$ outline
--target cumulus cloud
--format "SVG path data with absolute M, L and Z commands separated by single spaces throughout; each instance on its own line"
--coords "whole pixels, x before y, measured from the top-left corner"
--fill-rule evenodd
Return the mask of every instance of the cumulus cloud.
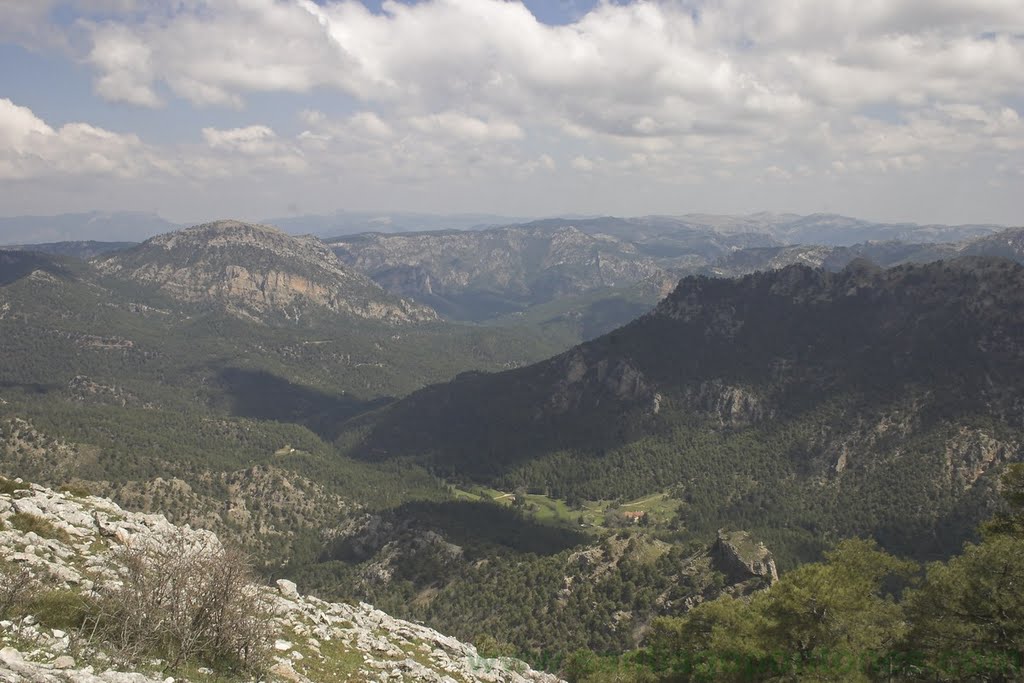
M 445 111 L 434 114 L 409 118 L 409 124 L 418 131 L 432 135 L 449 136 L 464 140 L 478 141 L 497 140 L 512 140 L 524 137 L 523 131 L 517 123 L 502 120 L 487 121 L 455 111 Z
M 274 131 L 267 126 L 255 125 L 242 128 L 220 130 L 212 128 L 204 128 L 202 131 L 204 139 L 211 148 L 230 150 L 252 155 L 264 154 L 274 150 L 277 146 L 277 137 Z
M 320 87 L 339 90 L 365 104 L 364 124 L 371 135 L 381 135 L 399 119 L 418 131 L 476 140 L 525 138 L 538 128 L 643 150 L 701 144 L 702 139 L 769 138 L 821 119 L 840 119 L 879 102 L 907 108 L 965 100 L 993 105 L 1024 90 L 1024 5 L 1014 0 L 831 0 L 664 2 L 603 3 L 567 26 L 541 24 L 523 4 L 501 0 L 432 0 L 411 4 L 385 1 L 381 15 L 372 13 L 358 0 L 224 0 L 213 5 L 193 0 L 139 22 L 108 21 L 90 26 L 97 93 L 109 99 L 148 106 L 159 105 L 158 84 L 199 105 L 243 106 L 248 93 L 274 91 L 304 93 Z
M 153 51 L 140 36 L 136 35 L 126 26 L 111 25 L 104 29 L 106 38 L 96 43 L 90 55 L 90 60 L 100 73 L 95 85 L 97 92 L 102 96 L 110 100 L 151 107 L 155 107 L 162 104 L 153 87 L 155 71 L 153 64 Z
M 355 174 L 384 181 L 426 183 L 436 179 L 504 173 L 546 175 L 552 168 L 587 179 L 629 175 L 661 183 L 737 182 L 782 183 L 801 178 L 918 172 L 974 164 L 1008 174 L 1020 169 L 1024 138 L 1020 116 L 1024 86 L 1024 4 L 1017 0 L 669 0 L 603 1 L 565 25 L 545 25 L 520 2 L 505 0 L 385 0 L 376 14 L 358 0 L 182 0 L 41 0 L 37 3 L 0 2 L 19 26 L 52 34 L 57 28 L 46 19 L 59 6 L 79 17 L 70 30 L 83 40 L 96 94 L 109 101 L 155 109 L 181 99 L 200 109 L 226 108 L 248 113 L 257 94 L 285 93 L 297 99 L 329 92 L 353 104 L 328 113 L 299 104 L 300 133 L 284 135 L 265 125 L 201 130 L 202 148 L 161 151 L 187 173 L 226 175 L 268 168 L 293 174 Z M 119 148 L 130 158 L 142 144 L 136 140 Z
M 68 123 L 55 129 L 34 114 L 30 109 L 18 105 L 7 99 L 0 99 L 0 179 L 20 180 L 57 175 L 80 175 L 97 174 L 127 178 L 138 177 L 150 171 L 166 172 L 168 166 L 144 146 L 137 136 L 120 134 L 78 122 Z
M 301 150 L 291 142 L 280 138 L 273 129 L 264 125 L 252 125 L 245 127 L 229 129 L 204 128 L 202 132 L 203 138 L 210 150 L 219 154 L 219 156 L 199 155 L 195 158 L 187 157 L 187 161 L 197 172 L 223 176 L 241 172 L 257 174 L 269 170 L 299 173 L 307 170 L 307 162 Z

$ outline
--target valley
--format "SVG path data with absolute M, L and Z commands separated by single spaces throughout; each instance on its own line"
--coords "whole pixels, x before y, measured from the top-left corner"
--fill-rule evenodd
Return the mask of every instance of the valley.
M 916 563 L 951 558 L 999 508 L 999 476 L 1021 458 L 1024 429 L 1016 378 L 1024 369 L 1020 294 L 1024 288 L 1020 231 L 900 227 L 892 236 L 967 237 L 957 242 L 779 245 L 797 230 L 794 217 L 767 232 L 746 232 L 750 222 L 714 223 L 706 220 L 592 219 L 457 231 L 355 235 L 332 238 L 293 237 L 267 226 L 225 220 L 168 233 L 138 244 L 74 243 L 0 252 L 0 475 L 113 499 L 126 508 L 212 531 L 249 552 L 265 580 L 287 579 L 328 600 L 368 601 L 397 618 L 418 621 L 476 645 L 485 657 L 514 656 L 552 672 L 625 667 L 639 677 L 650 668 L 630 659 L 668 637 L 665 624 L 752 595 L 825 559 L 846 538 L 873 538 L 877 549 Z

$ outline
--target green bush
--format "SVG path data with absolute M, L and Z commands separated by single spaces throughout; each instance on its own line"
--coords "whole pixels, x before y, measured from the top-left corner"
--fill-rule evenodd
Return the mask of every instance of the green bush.
M 60 486 L 59 490 L 72 496 L 82 498 L 91 496 L 92 492 L 84 485 L 80 483 L 70 483 Z
M 25 606 L 25 612 L 34 615 L 42 625 L 63 630 L 78 629 L 96 620 L 99 616 L 97 603 L 93 600 L 74 590 L 59 589 L 38 592 Z
M 29 489 L 29 485 L 25 483 L 20 483 L 4 477 L 0 477 L 0 494 L 5 494 L 10 495 L 17 491 Z
M 69 535 L 63 530 L 57 527 L 50 521 L 40 516 L 29 513 L 17 512 L 9 520 L 13 527 L 25 533 L 33 532 L 42 538 L 55 539 L 66 543 L 70 541 Z

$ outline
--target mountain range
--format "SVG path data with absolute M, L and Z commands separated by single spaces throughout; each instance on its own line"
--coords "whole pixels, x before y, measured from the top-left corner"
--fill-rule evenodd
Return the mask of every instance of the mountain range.
M 84 213 L 72 213 L 49 216 L 24 216 L 0 217 L 0 245 L 10 245 L 64 241 L 101 240 L 106 241 L 136 241 L 180 227 L 152 213 L 120 211 L 111 212 L 93 211 Z
M 614 329 L 651 308 L 683 276 L 698 274 L 731 277 L 798 264 L 838 271 L 855 259 L 865 259 L 885 267 L 972 255 L 1002 256 L 1024 260 L 1020 229 L 990 233 L 991 226 L 885 226 L 827 216 L 806 217 L 761 215 L 744 221 L 693 217 L 689 219 L 552 219 L 516 226 L 470 231 L 451 231 L 392 234 L 372 233 L 328 239 L 328 243 L 345 263 L 364 273 L 393 294 L 424 303 L 450 319 L 505 324 L 520 322 L 562 330 L 564 338 L 583 341 Z M 846 235 L 887 239 L 837 246 L 829 243 L 832 227 Z M 819 228 L 812 236 L 824 241 L 794 244 L 782 240 L 806 236 Z M 932 242 L 931 238 L 981 234 L 954 242 Z M 896 237 L 921 241 L 898 241 Z
M 88 261 L 30 251 L 0 251 L 0 325 L 4 330 L 6 351 L 1 360 L 5 385 L 14 388 L 38 387 L 64 391 L 78 375 L 132 397 L 138 405 L 173 407 L 192 403 L 225 405 L 238 416 L 282 417 L 303 414 L 312 419 L 328 406 L 346 405 L 351 409 L 469 369 L 498 369 L 538 360 L 561 346 L 523 328 L 465 326 L 440 322 L 432 309 L 389 294 L 365 276 L 345 266 L 316 238 L 291 236 L 264 226 L 225 221 L 161 235 L 129 249 L 100 255 Z M 290 402 L 264 395 L 272 389 L 290 398 Z M 102 392 L 89 400 L 102 401 Z
M 997 475 L 1022 456 L 1024 417 L 1017 379 L 1024 370 L 1021 231 L 1006 231 L 949 243 L 784 246 L 773 237 L 746 232 L 743 220 L 714 232 L 658 220 L 575 219 L 511 227 L 317 240 L 256 224 L 222 221 L 168 233 L 123 249 L 69 245 L 0 252 L 0 473 L 114 498 L 120 505 L 215 531 L 255 555 L 261 571 L 335 600 L 362 600 L 477 643 L 482 654 L 568 654 L 579 648 L 615 654 L 638 646 L 658 617 L 682 614 L 720 595 L 749 595 L 849 536 L 869 536 L 893 552 L 919 559 L 944 558 L 955 552 L 995 508 Z
M 371 232 L 384 233 L 449 230 L 475 230 L 513 225 L 552 226 L 576 225 L 590 233 L 589 225 L 599 232 L 627 238 L 643 235 L 643 239 L 673 233 L 762 234 L 785 244 L 801 243 L 840 246 L 866 241 L 891 240 L 922 242 L 959 241 L 999 231 L 1000 226 L 980 224 L 950 226 L 876 222 L 832 214 L 801 214 L 763 212 L 745 215 L 688 214 L 677 216 L 650 216 L 635 218 L 572 216 L 537 220 L 488 214 L 436 214 L 388 211 L 339 211 L 325 215 L 300 214 L 262 219 L 261 223 L 274 225 L 291 234 L 312 234 L 325 237 Z M 83 240 L 118 241 L 138 241 L 182 226 L 152 213 L 124 211 L 94 211 L 50 216 L 22 216 L 0 217 L 0 245 Z

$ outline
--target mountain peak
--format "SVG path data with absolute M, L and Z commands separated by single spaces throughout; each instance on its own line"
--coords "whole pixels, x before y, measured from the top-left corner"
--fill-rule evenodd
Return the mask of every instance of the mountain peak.
M 168 248 L 184 240 L 208 242 L 210 246 L 222 246 L 228 244 L 248 244 L 266 247 L 280 246 L 293 241 L 307 243 L 319 241 L 308 236 L 294 237 L 273 226 L 230 219 L 222 219 L 155 236 L 148 241 Z
M 184 303 L 222 307 L 235 316 L 263 321 L 281 317 L 295 322 L 324 311 L 392 322 L 412 322 L 436 319 L 436 314 L 431 309 L 388 294 L 365 276 L 346 267 L 324 243 L 312 236 L 291 236 L 274 227 L 233 220 L 220 220 L 156 236 L 133 248 L 96 259 L 93 264 L 104 274 L 148 286 Z

